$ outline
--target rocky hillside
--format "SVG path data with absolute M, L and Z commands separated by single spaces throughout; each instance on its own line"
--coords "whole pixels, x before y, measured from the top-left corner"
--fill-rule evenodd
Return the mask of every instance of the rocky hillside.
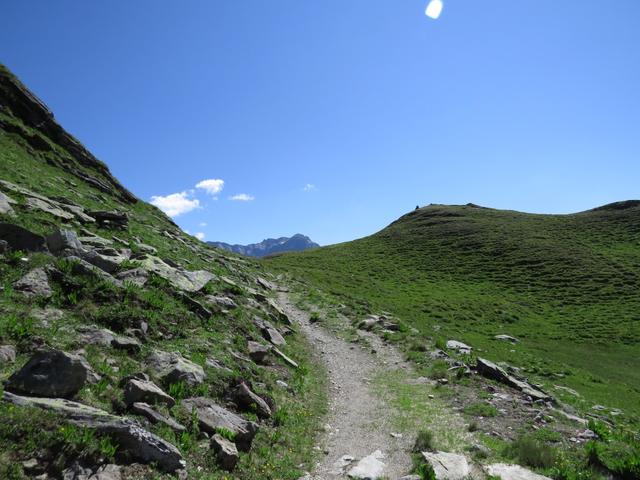
M 227 478 L 231 470 L 237 478 L 297 478 L 313 457 L 311 451 L 315 418 L 308 411 L 322 411 L 322 375 L 309 360 L 306 346 L 274 299 L 276 282 L 258 265 L 209 247 L 184 233 L 158 209 L 136 198 L 111 175 L 108 169 L 57 123 L 48 108 L 7 70 L 0 67 L 0 378 L 3 382 L 0 406 L 0 478 L 131 479 L 178 475 L 182 478 Z
M 221 242 L 208 242 L 209 245 L 245 256 L 260 258 L 279 253 L 302 251 L 320 247 L 317 243 L 313 242 L 310 238 L 301 234 L 297 234 L 291 237 L 282 237 L 275 239 L 266 239 L 259 243 L 246 245 L 233 245 Z

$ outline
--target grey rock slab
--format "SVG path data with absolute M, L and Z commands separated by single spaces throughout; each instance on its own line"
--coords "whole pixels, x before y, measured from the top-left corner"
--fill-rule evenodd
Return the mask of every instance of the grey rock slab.
M 273 325 L 266 321 L 264 321 L 261 330 L 263 337 L 268 341 L 274 345 L 279 347 L 286 345 L 286 341 L 282 335 Z
M 272 291 L 276 290 L 276 286 L 272 283 L 261 277 L 257 277 L 256 279 L 256 283 L 261 287 L 267 290 L 272 290 Z
M 503 480 L 550 480 L 548 477 L 535 473 L 521 466 L 498 463 L 499 464 L 486 465 L 483 470 L 489 475 L 496 477 L 498 477 Z
M 141 344 L 139 340 L 133 337 L 118 335 L 114 337 L 111 343 L 111 346 L 116 349 L 123 350 L 133 354 L 138 354 L 141 350 Z
M 18 250 L 30 252 L 47 252 L 48 250 L 45 239 L 43 236 L 34 233 L 22 227 L 6 222 L 0 222 L 0 240 L 5 240 L 12 250 Z
M 530 384 L 511 375 L 503 368 L 488 360 L 481 358 L 477 359 L 476 369 L 478 373 L 485 377 L 490 378 L 510 386 L 521 391 L 535 400 L 547 401 L 552 400 L 551 396 L 543 392 Z
M 200 429 L 210 434 L 216 434 L 221 427 L 233 433 L 238 449 L 245 452 L 250 450 L 253 439 L 258 431 L 259 427 L 256 423 L 249 421 L 217 404 L 213 400 L 202 397 L 184 399 L 181 405 L 189 411 L 195 411 L 200 425 Z
M 15 200 L 12 199 L 6 195 L 0 192 L 0 214 L 5 215 L 11 216 L 15 216 L 15 212 L 12 207 L 13 204 L 16 204 Z
M 176 288 L 189 292 L 195 292 L 200 290 L 210 281 L 217 277 L 213 274 L 206 271 L 194 271 L 192 272 L 179 268 L 172 267 L 157 257 L 150 255 L 145 255 L 143 258 L 139 259 L 140 267 L 149 272 L 154 273 L 168 281 Z
M 472 350 L 472 347 L 459 341 L 455 340 L 449 340 L 446 345 L 448 349 L 457 351 L 458 352 L 464 354 L 470 354 Z
M 46 270 L 41 267 L 30 271 L 24 276 L 13 284 L 15 290 L 27 297 L 40 297 L 49 298 L 53 295 L 53 291 L 49 284 L 48 276 Z
M 186 359 L 178 352 L 167 352 L 156 350 L 151 353 L 147 359 L 150 369 L 156 373 L 166 384 L 176 383 L 182 381 L 191 386 L 195 386 L 202 383 L 205 377 L 204 371 L 202 367 Z
M 255 363 L 260 364 L 264 363 L 271 350 L 271 347 L 254 341 L 249 341 L 247 346 L 248 350 L 249 356 Z
M 127 405 L 131 405 L 138 402 L 148 403 L 151 404 L 162 403 L 168 406 L 169 408 L 175 405 L 175 400 L 154 383 L 149 380 L 145 380 L 132 378 L 127 381 L 124 388 L 124 400 Z
M 437 480 L 466 480 L 471 474 L 471 468 L 465 456 L 460 454 L 444 452 L 422 452 L 421 454 L 424 459 L 433 469 Z
M 516 338 L 508 335 L 502 334 L 494 336 L 494 338 L 495 340 L 511 342 L 512 343 L 517 343 L 520 341 Z
M 142 402 L 137 402 L 132 404 L 130 408 L 131 412 L 144 417 L 152 423 L 156 424 L 160 423 L 166 425 L 176 432 L 180 433 L 186 431 L 186 427 L 180 424 L 171 418 L 163 415 L 146 403 Z
M 233 399 L 241 408 L 252 411 L 255 411 L 260 418 L 269 418 L 272 414 L 271 409 L 264 399 L 251 390 L 246 383 L 242 382 L 233 390 Z
M 103 270 L 88 262 L 87 261 L 76 256 L 70 256 L 65 258 L 72 263 L 72 271 L 79 275 L 95 276 L 116 286 L 121 288 L 123 286 L 122 282 Z
M 211 447 L 216 453 L 217 458 L 220 465 L 223 469 L 230 472 L 234 470 L 239 459 L 238 451 L 236 445 L 232 442 L 226 439 L 219 434 L 215 434 L 212 438 L 210 444 Z
M 141 287 L 145 286 L 148 280 L 148 272 L 141 268 L 134 268 L 136 269 L 127 270 L 123 272 L 116 274 L 116 278 L 126 283 L 130 283 Z
M 361 459 L 354 467 L 349 470 L 347 474 L 349 478 L 368 480 L 376 480 L 381 478 L 384 476 L 384 472 L 386 465 L 382 460 L 384 459 L 384 455 L 379 449 L 372 454 Z
M 273 348 L 273 353 L 277 355 L 280 358 L 287 364 L 292 367 L 296 369 L 300 367 L 299 366 L 297 362 L 296 362 L 281 351 L 277 348 Z
M 29 209 L 42 211 L 49 214 L 62 220 L 72 220 L 76 217 L 72 214 L 60 208 L 55 202 L 42 200 L 41 198 L 30 197 L 25 200 L 25 206 Z
M 61 398 L 41 398 L 21 396 L 4 391 L 3 400 L 19 406 L 40 408 L 54 412 L 62 416 L 69 422 L 79 426 L 96 430 L 100 433 L 110 435 L 119 445 L 119 451 L 142 463 L 156 463 L 159 468 L 169 472 L 184 469 L 186 464 L 177 448 L 164 440 L 141 427 L 138 423 L 126 418 L 112 415 L 102 410 Z
M 58 350 L 36 352 L 25 365 L 8 379 L 6 389 L 15 393 L 47 397 L 69 397 L 75 395 L 86 383 L 89 379 L 91 368 L 81 357 Z
M 62 251 L 66 250 L 79 251 L 83 251 L 84 247 L 82 243 L 78 238 L 75 232 L 70 230 L 57 230 L 46 237 L 47 246 L 52 253 L 57 254 Z
M 235 301 L 228 297 L 224 296 L 207 295 L 205 297 L 205 301 L 210 304 L 223 308 L 230 309 L 234 309 L 238 307 Z
M 10 345 L 2 345 L 0 348 L 0 364 L 5 363 L 13 363 L 16 358 L 16 350 L 14 346 Z

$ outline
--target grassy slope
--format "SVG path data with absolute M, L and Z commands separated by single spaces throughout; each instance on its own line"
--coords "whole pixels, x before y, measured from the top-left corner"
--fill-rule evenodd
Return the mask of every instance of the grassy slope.
M 572 215 L 538 215 L 465 206 L 430 206 L 407 214 L 377 234 L 355 241 L 301 253 L 283 255 L 269 259 L 267 265 L 286 272 L 292 272 L 313 287 L 329 293 L 337 301 L 354 308 L 356 314 L 386 310 L 396 315 L 420 333 L 402 335 L 407 344 L 440 337 L 453 338 L 468 342 L 484 356 L 526 368 L 526 373 L 556 395 L 553 385 L 565 385 L 576 389 L 585 399 L 563 398 L 586 411 L 595 403 L 624 410 L 626 420 L 636 422 L 640 409 L 640 205 L 630 204 L 624 209 L 614 207 Z M 492 339 L 496 334 L 510 334 L 522 340 L 516 347 Z
M 131 287 L 117 292 L 101 282 L 66 275 L 71 287 L 53 282 L 56 293 L 50 302 L 26 300 L 11 289 L 12 283 L 31 268 L 53 262 L 52 257 L 32 254 L 26 264 L 13 255 L 0 262 L 0 344 L 13 344 L 19 351 L 15 364 L 0 364 L 0 380 L 5 379 L 29 358 L 39 337 L 45 345 L 71 351 L 81 348 L 74 333 L 75 326 L 93 324 L 119 331 L 131 321 L 139 319 L 148 321 L 150 334 L 140 354 L 132 355 L 99 346 L 86 346 L 87 358 L 103 379 L 99 384 L 87 386 L 79 394 L 78 401 L 111 411 L 121 398 L 120 378 L 145 369 L 144 359 L 152 348 L 182 352 L 184 356 L 202 365 L 207 373 L 207 382 L 195 391 L 179 393 L 179 386 L 165 386 L 174 396 L 205 395 L 220 399 L 233 379 L 244 378 L 257 384 L 258 391 L 273 398 L 278 406 L 275 419 L 264 424 L 250 454 L 243 454 L 234 478 L 268 479 L 272 478 L 295 479 L 302 473 L 298 466 L 312 461 L 313 432 L 317 430 L 318 414 L 324 407 L 323 373 L 308 357 L 309 348 L 301 337 L 291 336 L 285 351 L 302 364 L 300 371 L 287 373 L 287 368 L 270 369 L 241 361 L 230 353 L 231 349 L 246 356 L 246 340 L 261 338 L 251 320 L 256 311 L 251 306 L 249 288 L 256 288 L 254 280 L 261 272 L 262 266 L 208 247 L 180 231 L 162 212 L 145 202 L 127 203 L 119 195 L 100 192 L 60 166 L 71 165 L 94 177 L 104 179 L 99 171 L 77 162 L 72 154 L 28 125 L 7 109 L 0 109 L 0 122 L 13 126 L 11 133 L 0 128 L 0 177 L 48 197 L 63 197 L 87 209 L 126 211 L 130 217 L 129 231 L 104 230 L 90 224 L 84 227 L 109 240 L 113 235 L 135 244 L 133 236 L 158 249 L 158 257 L 172 260 L 192 270 L 205 269 L 234 280 L 239 287 L 232 288 L 222 282 L 210 282 L 207 292 L 230 295 L 242 306 L 228 315 L 217 313 L 207 319 L 197 317 L 164 281 L 155 278 L 145 289 Z M 57 429 L 58 421 L 49 415 L 34 411 L 25 412 L 0 402 L 0 477 L 21 478 L 19 462 L 51 451 L 60 458 L 57 462 L 61 468 L 75 457 L 105 455 L 95 440 Z M 217 468 L 213 454 L 200 446 L 197 428 L 177 439 L 169 429 L 153 426 L 152 430 L 176 444 L 186 457 L 191 478 L 231 478 Z M 38 233 L 47 234 L 61 225 L 59 220 L 49 214 L 17 206 L 18 216 L 0 220 L 20 224 Z M 45 306 L 63 309 L 64 316 L 46 329 L 33 319 L 34 312 Z M 51 148 L 33 148 L 21 134 L 15 133 L 16 128 L 42 138 Z M 225 372 L 208 367 L 204 361 L 214 357 L 231 370 Z M 168 412 L 189 426 L 189 415 L 178 406 Z M 292 388 L 286 390 L 276 386 L 276 379 L 285 379 Z M 21 204 L 24 199 L 21 195 L 5 191 Z M 141 471 L 140 476 L 159 478 L 156 473 Z M 162 231 L 170 232 L 183 242 L 168 238 Z M 78 231 L 82 226 L 74 224 L 66 227 Z M 9 75 L 1 67 L 0 75 Z

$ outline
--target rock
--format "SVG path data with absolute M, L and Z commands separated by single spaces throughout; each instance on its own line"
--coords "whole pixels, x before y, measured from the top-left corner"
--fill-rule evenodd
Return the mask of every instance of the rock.
M 358 479 L 375 480 L 383 478 L 384 471 L 386 464 L 382 462 L 384 456 L 380 449 L 368 456 L 363 458 L 352 468 L 347 473 L 348 477 Z
M 17 225 L 4 222 L 0 222 L 0 240 L 6 241 L 10 248 L 15 251 L 19 250 L 29 252 L 47 252 L 48 250 L 46 244 L 45 238 Z
M 84 247 L 74 231 L 66 230 L 56 230 L 46 238 L 47 245 L 51 253 L 58 254 L 65 250 L 69 250 L 73 252 L 84 252 Z
M 176 288 L 189 292 L 196 292 L 200 290 L 210 281 L 217 277 L 213 274 L 206 271 L 189 271 L 179 268 L 175 268 L 168 265 L 159 258 L 149 255 L 145 255 L 144 258 L 138 259 L 141 268 L 149 272 L 152 272 L 168 281 Z
M 282 346 L 286 345 L 286 341 L 282 335 L 270 322 L 261 319 L 257 318 L 254 320 L 264 338 L 271 343 L 276 346 Z
M 289 325 L 292 325 L 292 323 L 288 316 L 280 306 L 275 300 L 271 298 L 267 298 L 266 303 L 272 310 L 278 320 Z
M 225 470 L 230 472 L 234 470 L 239 458 L 238 451 L 234 443 L 224 438 L 220 434 L 215 434 L 212 438 L 210 443 L 211 447 L 216 453 L 220 466 Z
M 472 347 L 461 342 L 454 340 L 449 340 L 446 345 L 448 349 L 457 351 L 458 352 L 462 354 L 470 354 L 472 350 Z
M 122 478 L 120 466 L 111 464 L 98 467 L 94 472 L 91 468 L 83 467 L 76 461 L 72 466 L 66 469 L 62 473 L 62 480 L 121 480 Z
M 257 342 L 249 341 L 248 344 L 248 348 L 249 356 L 255 363 L 259 364 L 263 364 L 266 358 L 271 350 L 271 347 L 263 345 Z
M 137 243 L 136 246 L 137 247 L 139 251 L 149 254 L 154 255 L 157 253 L 157 249 L 155 247 L 142 243 Z
M 25 205 L 28 209 L 35 210 L 39 210 L 49 214 L 58 218 L 62 220 L 72 220 L 76 217 L 74 215 L 59 208 L 54 202 L 50 201 L 46 201 L 39 198 L 30 197 L 25 200 Z
M 508 385 L 521 391 L 525 394 L 529 396 L 534 400 L 549 401 L 553 399 L 547 394 L 538 389 L 527 382 L 520 380 L 509 374 L 502 368 L 498 366 L 494 363 L 482 358 L 477 359 L 476 369 L 478 373 L 486 377 Z
M 238 306 L 231 298 L 223 296 L 208 295 L 204 298 L 209 304 L 218 306 L 219 307 L 229 309 L 234 309 L 238 307 Z
M 126 405 L 130 407 L 133 403 L 142 402 L 151 404 L 162 403 L 166 404 L 169 408 L 175 405 L 175 400 L 161 389 L 155 384 L 149 380 L 131 378 L 127 382 L 124 388 L 124 400 Z
M 214 314 L 198 301 L 192 298 L 188 295 L 183 292 L 178 292 L 177 296 L 181 299 L 184 304 L 189 308 L 189 310 L 197 315 L 201 318 L 205 320 L 209 319 Z
M 277 348 L 273 348 L 273 353 L 277 355 L 279 357 L 286 363 L 290 366 L 296 369 L 300 366 L 293 360 L 278 349 Z
M 516 338 L 508 335 L 500 334 L 502 335 L 498 335 L 494 336 L 495 341 L 496 340 L 503 341 L 507 341 L 513 343 L 517 343 L 520 341 Z
M 2 255 L 6 253 L 9 249 L 9 243 L 4 240 L 0 240 L 0 255 Z
M 77 238 L 83 244 L 91 247 L 100 248 L 108 247 L 112 245 L 114 241 L 92 234 L 90 235 Z
M 149 366 L 162 380 L 166 385 L 183 381 L 190 386 L 195 386 L 202 383 L 205 377 L 204 371 L 202 367 L 186 359 L 179 352 L 165 352 L 157 350 L 152 352 L 148 358 Z
M 15 212 L 12 207 L 13 204 L 16 204 L 15 200 L 12 199 L 6 195 L 0 192 L 0 215 L 15 216 Z
M 186 464 L 177 448 L 169 443 L 144 429 L 138 423 L 126 418 L 113 415 L 101 410 L 68 400 L 59 398 L 40 398 L 19 396 L 6 391 L 3 396 L 4 400 L 18 406 L 39 408 L 55 412 L 77 426 L 94 429 L 99 433 L 111 436 L 119 445 L 119 453 L 124 454 L 139 462 L 146 463 L 154 463 L 161 469 L 169 472 L 184 469 Z
M 241 382 L 234 390 L 232 394 L 232 398 L 237 405 L 243 409 L 255 412 L 260 418 L 269 418 L 272 414 L 271 409 L 265 400 L 252 391 L 244 382 Z
M 80 258 L 76 256 L 70 256 L 65 259 L 70 262 L 73 273 L 80 275 L 92 276 L 97 277 L 120 288 L 123 286 L 121 281 L 115 278 L 103 270 Z
M 22 368 L 8 379 L 6 389 L 15 393 L 47 397 L 70 397 L 76 394 L 88 381 L 91 369 L 84 359 L 58 350 L 36 352 Z
M 483 467 L 486 473 L 494 477 L 498 477 L 502 480 L 550 480 L 549 478 L 535 473 L 525 468 L 518 465 L 511 465 L 498 463 Z
M 63 209 L 74 215 L 80 222 L 84 224 L 91 223 L 95 223 L 95 219 L 94 219 L 86 214 L 84 208 L 80 207 L 80 206 L 65 202 L 58 202 L 58 206 Z
M 29 298 L 34 297 L 40 297 L 49 298 L 53 295 L 53 291 L 49 284 L 48 275 L 43 267 L 32 270 L 20 279 L 14 283 L 14 289 Z
M 443 452 L 422 452 L 421 454 L 425 460 L 432 468 L 435 474 L 436 480 L 465 480 L 470 477 L 471 471 L 470 467 L 465 456 L 458 454 Z
M 116 274 L 116 278 L 122 281 L 126 284 L 126 283 L 130 283 L 142 287 L 147 283 L 148 279 L 148 272 L 141 268 L 137 268 L 129 270 Z
M 186 431 L 186 427 L 185 427 L 169 417 L 166 417 L 155 410 L 151 406 L 146 403 L 140 402 L 134 402 L 130 408 L 131 412 L 144 417 L 152 423 L 156 424 L 160 423 L 166 425 L 176 432 L 179 433 Z
M 127 214 L 125 213 L 114 211 L 90 211 L 86 213 L 95 220 L 101 228 L 113 228 L 126 230 L 128 227 L 128 222 L 129 220 Z
M 30 315 L 35 319 L 39 321 L 42 327 L 49 327 L 53 323 L 59 320 L 64 317 L 64 313 L 62 310 L 50 307 L 42 309 L 43 308 L 35 308 L 31 311 Z
M 421 480 L 421 477 L 418 475 L 407 475 L 402 477 L 398 480 Z
M 272 283 L 268 281 L 261 277 L 257 277 L 256 279 L 256 283 L 261 287 L 267 290 L 271 290 L 274 291 L 276 290 L 276 286 Z
M 234 438 L 238 449 L 245 452 L 250 450 L 252 441 L 259 428 L 257 424 L 247 420 L 235 414 L 216 404 L 213 400 L 201 397 L 186 399 L 182 401 L 182 406 L 189 411 L 195 411 L 198 419 L 201 430 L 210 434 L 216 434 L 220 428 L 226 429 L 234 434 Z
M 85 252 L 75 252 L 80 258 L 103 271 L 110 274 L 116 271 L 119 267 L 119 265 L 127 258 L 116 258 L 106 255 L 101 254 L 96 250 L 90 250 Z
M 380 321 L 379 317 L 375 316 L 372 315 L 362 320 L 358 325 L 358 329 L 369 331 L 371 330 L 380 323 Z
M 141 345 L 140 341 L 135 338 L 131 337 L 118 335 L 119 336 L 115 336 L 111 343 L 111 346 L 117 349 L 124 350 L 135 355 L 141 351 Z
M 79 344 L 87 345 L 96 345 L 111 346 L 116 334 L 110 330 L 91 325 L 93 326 L 81 326 L 77 328 Z
M 5 363 L 14 363 L 16 356 L 16 351 L 14 346 L 8 345 L 2 345 L 0 348 L 0 364 Z

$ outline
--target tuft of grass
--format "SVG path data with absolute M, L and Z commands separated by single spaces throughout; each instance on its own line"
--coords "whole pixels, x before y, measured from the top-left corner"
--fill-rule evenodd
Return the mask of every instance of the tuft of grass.
M 432 431 L 425 429 L 418 432 L 414 445 L 413 450 L 414 452 L 418 452 L 431 451 L 435 450 L 434 443 L 434 435 Z
M 478 417 L 494 417 L 499 414 L 498 410 L 492 405 L 488 403 L 484 402 L 480 402 L 468 405 L 464 408 L 464 413 L 471 416 Z

